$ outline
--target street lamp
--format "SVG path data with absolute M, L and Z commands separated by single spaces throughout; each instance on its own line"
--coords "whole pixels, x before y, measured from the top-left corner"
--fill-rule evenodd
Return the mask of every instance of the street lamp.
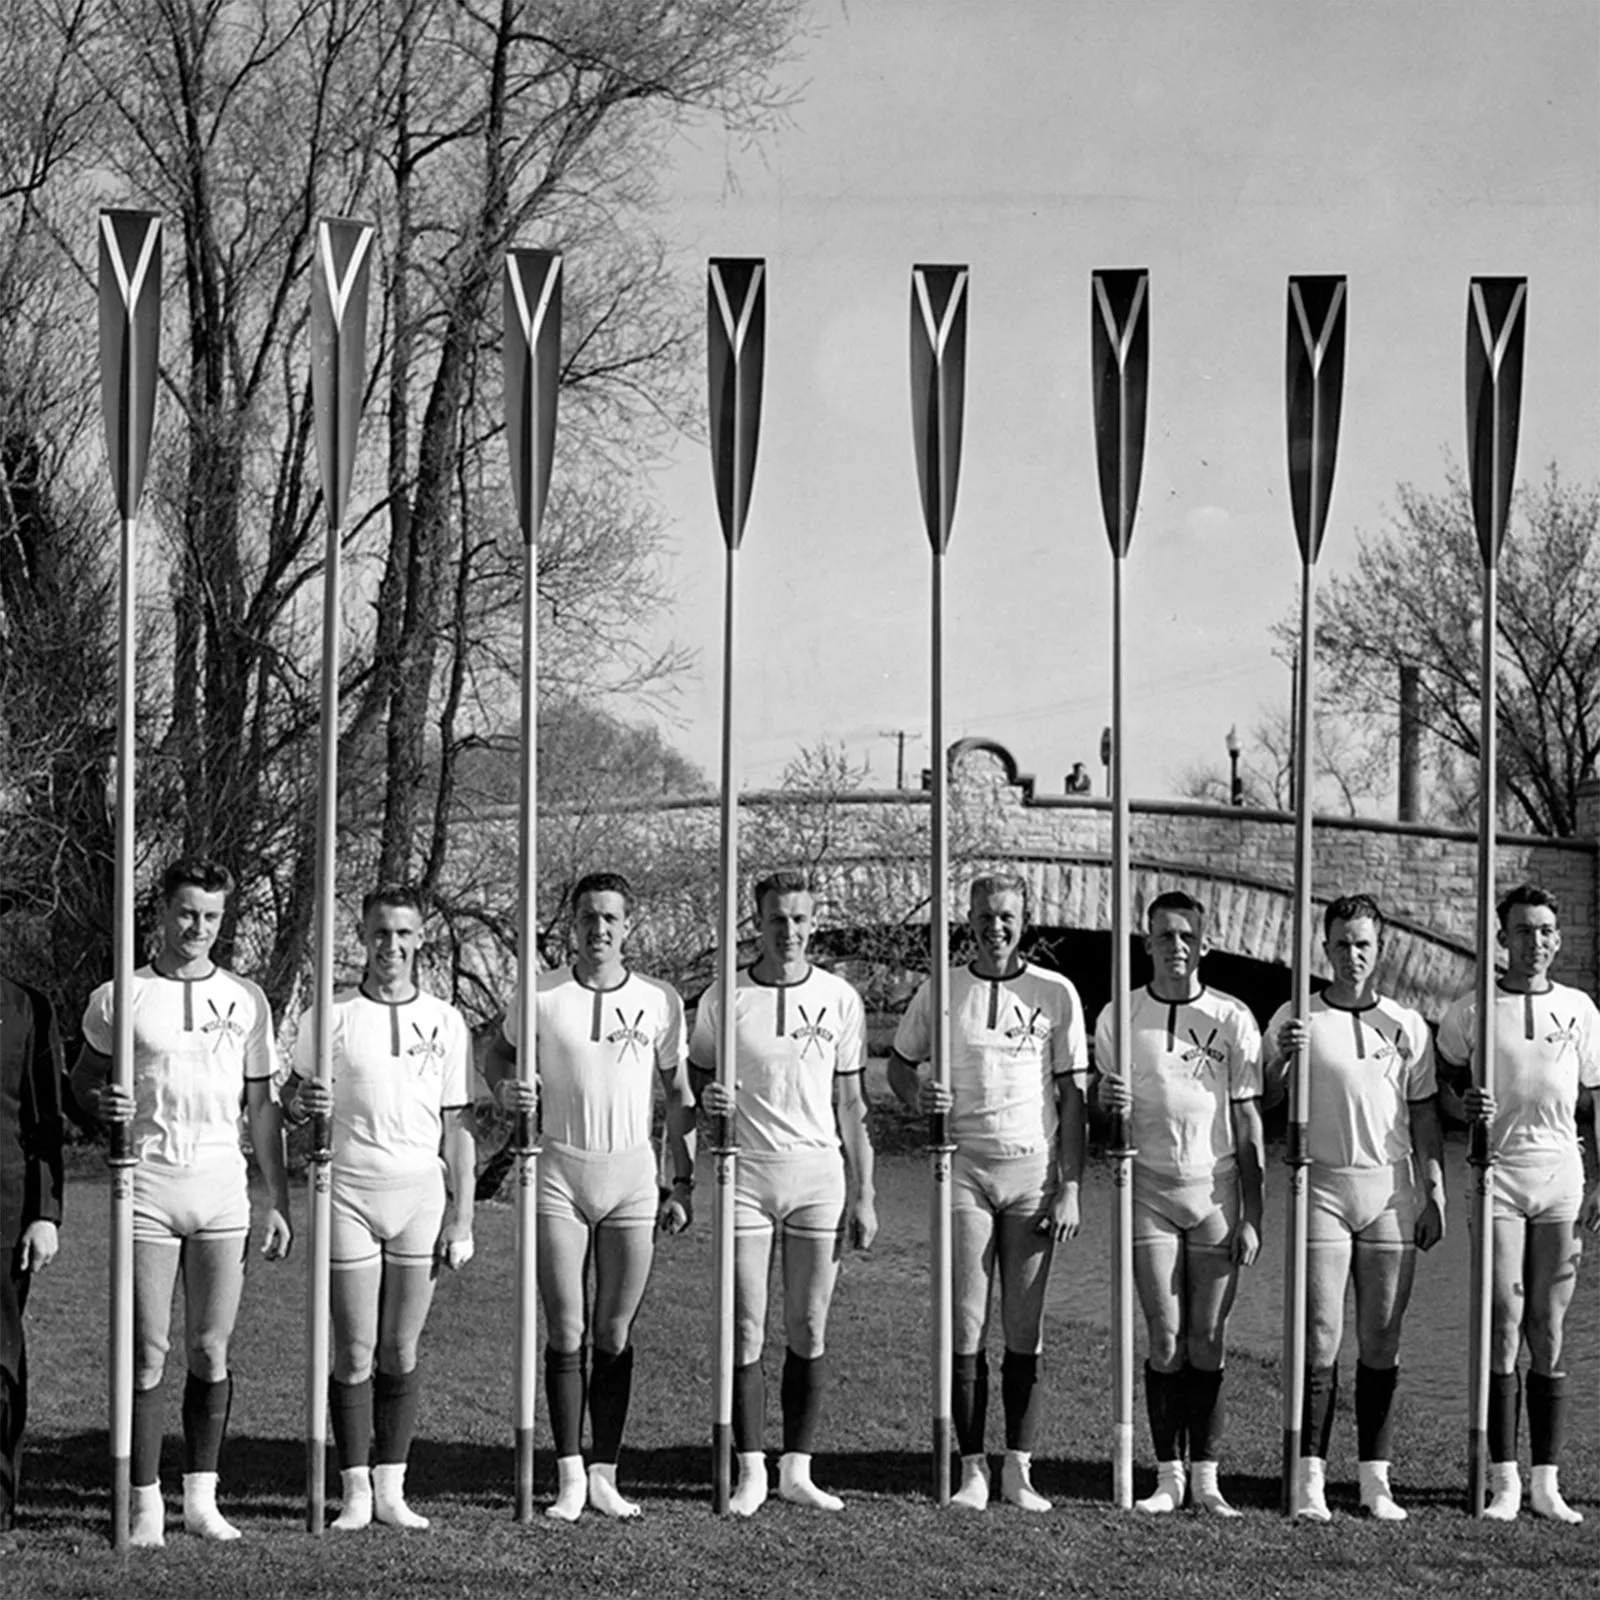
M 1242 785 L 1239 769 L 1241 746 L 1237 732 L 1236 724 L 1230 726 L 1225 738 L 1225 742 L 1230 761 L 1230 804 L 1235 807 L 1241 807 L 1244 803 Z

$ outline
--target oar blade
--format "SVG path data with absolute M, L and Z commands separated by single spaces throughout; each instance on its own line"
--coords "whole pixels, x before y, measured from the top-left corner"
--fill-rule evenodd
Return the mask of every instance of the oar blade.
M 937 553 L 944 554 L 952 534 L 960 466 L 963 419 L 969 271 L 966 265 L 915 265 L 912 270 L 910 305 L 910 357 L 914 445 L 922 509 L 929 542 Z
M 503 345 L 504 401 L 510 469 L 524 543 L 536 544 L 545 509 L 552 467 L 561 366 L 562 263 L 560 254 L 538 249 L 517 248 L 507 252 L 504 290 Z
M 1304 563 L 1316 562 L 1326 528 L 1335 468 L 1342 398 L 1348 289 L 1343 275 L 1301 275 L 1289 277 L 1287 295 L 1286 415 L 1291 506 L 1297 539 Z
M 1517 454 L 1526 320 L 1527 281 L 1526 277 L 1472 278 L 1469 288 L 1466 326 L 1466 387 L 1468 464 L 1473 515 L 1484 565 L 1497 565 L 1508 522 Z
M 139 211 L 105 210 L 100 213 L 98 288 L 102 406 L 108 459 L 120 516 L 126 521 L 136 516 L 146 473 L 153 422 L 159 359 L 161 279 L 161 221 L 157 215 Z
M 316 441 L 323 493 L 332 525 L 341 527 L 347 507 L 361 417 L 366 375 L 366 330 L 374 225 L 343 218 L 323 218 L 317 223 L 312 271 L 311 328 L 313 397 Z
M 1114 557 L 1125 557 L 1131 544 L 1142 471 L 1146 431 L 1148 385 L 1149 273 L 1141 269 L 1098 269 L 1091 274 L 1091 374 L 1100 492 L 1107 535 Z
M 766 267 L 764 258 L 712 258 L 708 263 L 708 397 L 712 461 L 716 498 L 726 547 L 736 551 L 741 544 L 750 503 L 759 439 L 764 366 Z

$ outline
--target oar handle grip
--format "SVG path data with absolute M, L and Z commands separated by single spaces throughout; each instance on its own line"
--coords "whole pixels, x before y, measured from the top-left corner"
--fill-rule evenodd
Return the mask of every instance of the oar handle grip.
M 331 1118 L 326 1114 L 317 1114 L 312 1119 L 312 1147 L 309 1160 L 316 1163 L 326 1163 L 331 1161 L 333 1152 L 331 1146 Z
M 1107 1154 L 1113 1157 L 1131 1157 L 1137 1153 L 1132 1137 L 1130 1118 L 1126 1112 L 1114 1112 L 1111 1117 Z
M 1304 1167 L 1310 1165 L 1311 1159 L 1309 1153 L 1306 1123 L 1291 1121 L 1287 1124 L 1286 1135 L 1285 1164 L 1291 1167 Z
M 726 1155 L 735 1154 L 738 1148 L 734 1140 L 733 1117 L 729 1114 L 719 1114 L 712 1119 L 713 1155 Z
M 108 1124 L 108 1143 L 107 1162 L 110 1167 L 128 1167 L 136 1164 L 132 1143 L 132 1128 L 130 1123 L 117 1122 Z
M 1470 1165 L 1480 1168 L 1493 1167 L 1494 1159 L 1489 1143 L 1489 1129 L 1486 1123 L 1475 1118 L 1469 1128 L 1468 1161 Z
M 534 1123 L 534 1114 L 527 1111 L 520 1111 L 516 1114 L 512 1137 L 512 1153 L 518 1157 L 539 1154 L 540 1148 Z

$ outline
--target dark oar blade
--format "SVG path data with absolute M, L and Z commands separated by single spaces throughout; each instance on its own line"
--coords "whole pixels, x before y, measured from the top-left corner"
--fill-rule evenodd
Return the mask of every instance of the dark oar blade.
M 530 545 L 537 541 L 547 498 L 553 458 L 560 373 L 562 294 L 562 256 L 549 251 L 519 248 L 507 253 L 503 321 L 504 398 L 510 468 L 523 540 Z
M 330 524 L 342 527 L 349 494 L 364 395 L 366 371 L 366 331 L 373 225 L 343 218 L 324 218 L 318 222 L 312 273 L 311 326 L 313 396 L 318 456 Z
M 1288 279 L 1286 389 L 1289 478 L 1293 518 L 1303 561 L 1313 563 L 1317 560 L 1325 530 L 1333 483 L 1341 409 L 1347 302 L 1347 280 L 1343 275 L 1293 276 Z
M 965 265 L 915 265 L 912 271 L 910 314 L 910 353 L 914 445 L 924 520 L 931 546 L 941 554 L 946 551 L 953 527 L 961 455 L 966 345 L 968 269 Z
M 99 262 L 99 324 L 103 413 L 108 457 L 120 516 L 125 520 L 135 517 L 142 493 L 152 429 L 159 358 L 161 276 L 160 219 L 151 213 L 109 210 L 100 213 Z
M 1483 563 L 1497 565 L 1506 530 L 1516 462 L 1526 320 L 1527 278 L 1472 278 L 1469 288 L 1466 339 L 1466 380 L 1468 460 L 1473 512 Z
M 759 437 L 764 362 L 766 269 L 763 258 L 712 258 L 708 264 L 708 391 L 711 449 L 716 496 L 725 542 L 730 549 L 739 549 L 750 504 Z
M 1146 428 L 1148 378 L 1149 275 L 1147 269 L 1101 269 L 1091 274 L 1091 371 L 1100 489 L 1107 534 L 1114 557 L 1125 557 L 1131 543 L 1141 477 Z

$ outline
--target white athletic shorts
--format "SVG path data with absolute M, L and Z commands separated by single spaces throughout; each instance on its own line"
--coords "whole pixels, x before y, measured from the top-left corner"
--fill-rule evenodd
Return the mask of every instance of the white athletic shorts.
M 588 1227 L 653 1228 L 658 1210 L 657 1162 L 654 1147 L 648 1143 L 623 1151 L 588 1151 L 546 1139 L 538 1163 L 537 1211 L 541 1219 L 576 1221 Z
M 1378 1248 L 1412 1248 L 1419 1206 L 1409 1158 L 1389 1165 L 1365 1168 L 1331 1168 L 1313 1162 L 1308 1170 L 1308 1241 L 1312 1243 L 1346 1243 L 1352 1239 Z
M 194 1165 L 179 1168 L 142 1160 L 133 1169 L 133 1228 L 136 1241 L 177 1247 L 183 1240 L 244 1238 L 249 1232 L 250 1214 L 246 1163 L 240 1151 L 225 1151 Z
M 1550 1224 L 1575 1222 L 1581 1209 L 1584 1173 L 1581 1154 L 1576 1150 L 1570 1153 L 1544 1154 L 1537 1158 L 1501 1158 L 1495 1161 L 1493 1199 L 1495 1220 L 1519 1220 Z
M 735 1234 L 745 1236 L 781 1230 L 785 1234 L 814 1238 L 836 1237 L 842 1226 L 846 1195 L 846 1179 L 842 1152 L 836 1148 L 817 1148 L 786 1152 L 741 1152 L 736 1161 L 735 1204 Z
M 1150 1170 L 1133 1161 L 1133 1238 L 1135 1243 L 1182 1236 L 1196 1248 L 1226 1248 L 1230 1243 L 1239 1220 L 1240 1206 L 1237 1167 L 1230 1165 L 1201 1178 L 1178 1178 Z
M 331 1203 L 330 1253 L 332 1270 L 353 1270 L 381 1260 L 403 1266 L 432 1266 L 447 1201 L 444 1167 L 439 1161 L 412 1174 L 373 1182 L 342 1172 L 335 1161 L 330 1189 Z
M 952 1211 L 973 1211 L 1035 1219 L 1045 1215 L 1054 1197 L 1055 1185 L 1051 1152 L 1046 1150 L 1024 1155 L 972 1157 L 957 1150 L 952 1159 Z

